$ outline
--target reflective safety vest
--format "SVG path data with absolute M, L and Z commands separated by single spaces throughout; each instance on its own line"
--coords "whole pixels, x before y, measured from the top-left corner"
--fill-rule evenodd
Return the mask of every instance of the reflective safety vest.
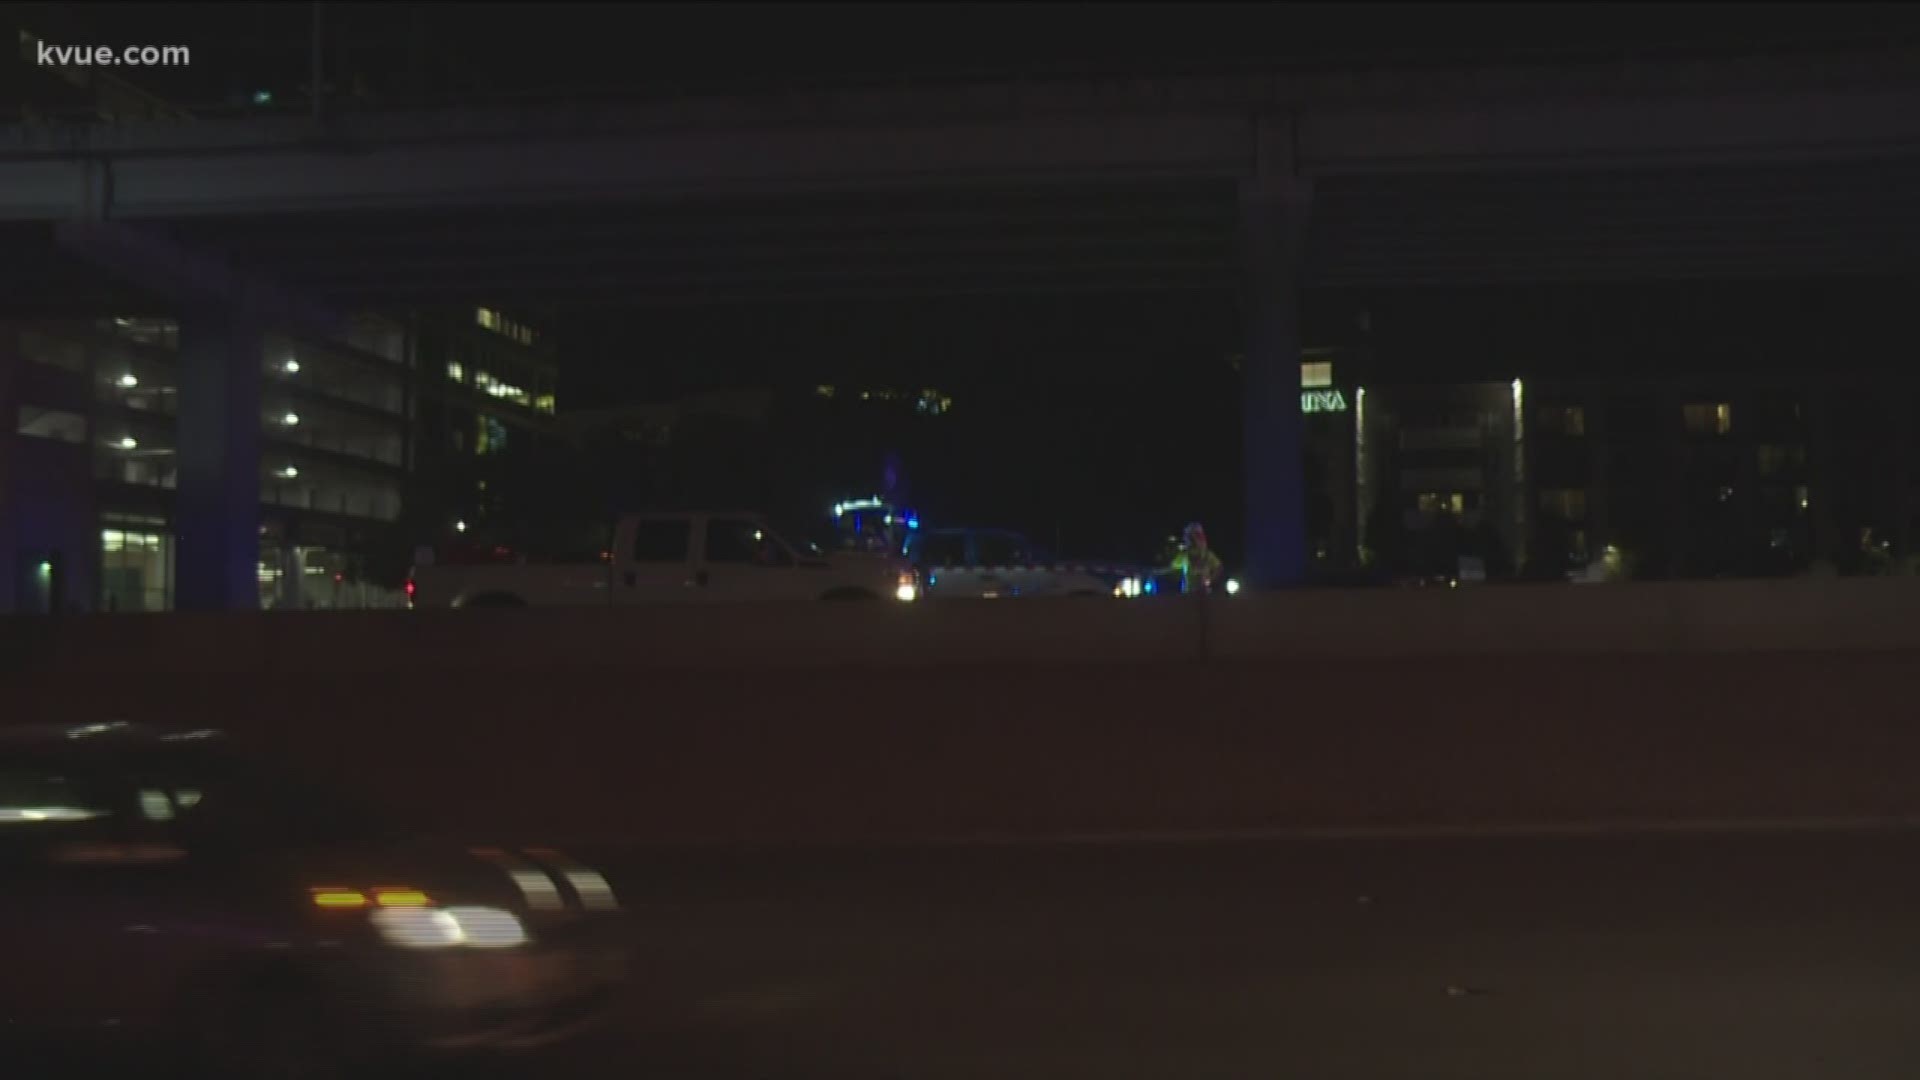
M 1182 592 L 1208 591 L 1220 575 L 1222 567 L 1221 560 L 1209 549 L 1194 550 L 1184 547 L 1174 558 L 1172 568 L 1182 574 Z

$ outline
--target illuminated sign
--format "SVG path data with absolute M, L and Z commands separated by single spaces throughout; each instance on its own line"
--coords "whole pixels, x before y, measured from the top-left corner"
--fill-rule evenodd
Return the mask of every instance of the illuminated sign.
M 1348 410 L 1348 404 L 1342 391 L 1337 389 L 1308 390 L 1301 392 L 1301 407 L 1303 412 L 1308 414 L 1319 413 L 1344 412 Z

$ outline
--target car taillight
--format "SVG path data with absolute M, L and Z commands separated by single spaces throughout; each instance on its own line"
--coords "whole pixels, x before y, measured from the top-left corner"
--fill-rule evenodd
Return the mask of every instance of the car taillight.
M 358 909 L 370 906 L 387 907 L 430 907 L 434 901 L 423 890 L 407 887 L 380 887 L 369 890 L 364 890 L 342 886 L 323 886 L 309 889 L 311 900 L 318 907 L 332 909 Z
M 407 605 L 410 609 L 414 606 L 417 587 L 415 581 L 409 577 L 404 584 L 404 589 Z

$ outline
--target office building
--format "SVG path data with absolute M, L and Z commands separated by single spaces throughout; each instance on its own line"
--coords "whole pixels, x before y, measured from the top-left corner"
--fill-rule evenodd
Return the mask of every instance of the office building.
M 491 307 L 413 316 L 412 327 L 418 361 L 417 405 L 411 437 L 415 484 L 405 519 L 419 541 L 465 537 L 478 540 L 542 510 L 537 501 L 556 481 L 554 456 L 568 441 L 555 420 L 558 407 L 558 369 L 552 344 L 535 328 Z
M 0 330 L 0 414 L 7 419 L 0 462 L 0 556 L 7 571 L 0 611 L 158 611 L 173 607 L 180 362 L 177 324 L 169 318 L 130 317 L 81 322 L 15 323 Z M 364 607 L 397 604 L 401 595 L 369 567 L 400 517 L 408 479 L 410 362 L 404 330 L 388 320 L 361 316 L 339 341 L 317 341 L 269 332 L 261 340 L 259 604 L 264 608 Z
M 1913 429 L 1920 410 L 1920 383 L 1896 375 L 1678 374 L 1601 380 L 1515 379 L 1509 382 L 1357 385 L 1342 388 L 1353 418 L 1345 425 L 1308 415 L 1309 460 L 1338 495 L 1339 470 L 1327 467 L 1343 434 L 1353 438 L 1351 454 L 1358 562 L 1400 577 L 1442 572 L 1456 554 L 1481 559 L 1492 576 L 1670 579 L 1905 572 L 1912 564 L 1920 497 L 1920 452 Z M 1346 535 L 1336 527 L 1315 537 L 1338 545 Z
M 1802 572 L 1883 573 L 1901 568 L 1912 555 L 1920 464 L 1913 435 L 1920 384 L 1906 377 L 1828 372 L 1705 376 L 1540 384 L 1531 390 L 1536 430 L 1526 445 L 1543 532 L 1567 539 L 1573 562 L 1609 556 L 1626 562 L 1637 577 L 1698 578 L 1783 575 Z

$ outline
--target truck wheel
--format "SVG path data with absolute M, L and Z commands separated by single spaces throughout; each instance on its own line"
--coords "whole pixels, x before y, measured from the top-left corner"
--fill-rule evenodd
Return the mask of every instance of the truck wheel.
M 464 608 L 525 608 L 527 605 L 524 600 L 517 596 L 501 593 L 487 593 L 470 598 L 460 606 Z
M 824 601 L 833 602 L 870 602 L 879 600 L 879 596 L 871 591 L 855 588 L 841 588 L 829 591 L 820 598 Z

